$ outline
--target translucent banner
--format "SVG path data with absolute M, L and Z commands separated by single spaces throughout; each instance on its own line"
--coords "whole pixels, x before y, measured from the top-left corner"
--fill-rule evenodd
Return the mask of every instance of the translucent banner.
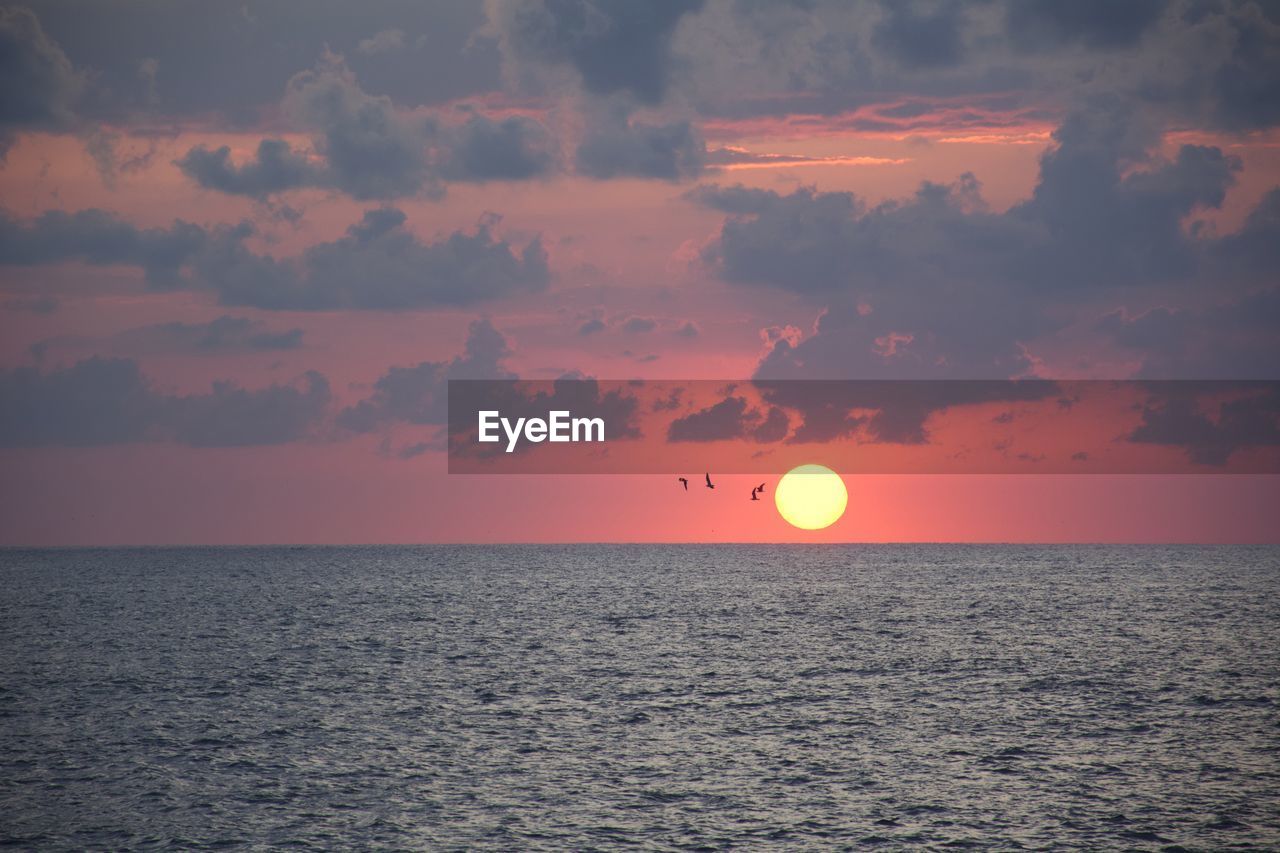
M 527 474 L 780 473 L 804 463 L 821 463 L 842 473 L 1073 473 L 1280 473 L 1280 381 L 820 380 L 757 381 L 601 380 L 450 380 L 448 387 L 448 461 L 451 474 Z

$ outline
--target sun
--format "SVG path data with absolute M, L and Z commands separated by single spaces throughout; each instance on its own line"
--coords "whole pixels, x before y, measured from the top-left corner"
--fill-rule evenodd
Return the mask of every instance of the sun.
M 846 510 L 848 494 L 842 478 L 832 470 L 822 465 L 807 464 L 796 467 L 783 476 L 774 491 L 775 504 L 781 516 L 790 524 L 800 529 L 813 530 L 825 528 L 839 520 Z

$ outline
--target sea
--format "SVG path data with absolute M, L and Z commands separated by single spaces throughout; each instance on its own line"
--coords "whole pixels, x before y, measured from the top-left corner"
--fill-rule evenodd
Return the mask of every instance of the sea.
M 1280 849 L 1280 547 L 887 545 L 514 545 L 506 546 L 190 548 L 0 551 L 0 843 L 23 850 L 259 848 L 501 850 L 939 849 L 1198 850 Z

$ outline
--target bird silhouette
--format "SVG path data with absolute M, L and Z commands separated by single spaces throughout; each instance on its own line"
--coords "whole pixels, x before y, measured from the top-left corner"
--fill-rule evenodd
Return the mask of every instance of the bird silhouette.
M 682 484 L 685 491 L 689 490 L 688 489 L 688 482 L 687 478 L 679 477 L 678 479 Z
M 758 501 L 759 499 L 758 495 L 759 487 L 757 487 L 752 489 L 751 496 L 751 501 Z
M 711 480 L 708 471 L 705 475 L 706 487 L 710 489 L 714 489 L 715 487 Z
M 765 483 L 761 483 L 756 489 L 759 493 L 764 493 L 765 491 Z

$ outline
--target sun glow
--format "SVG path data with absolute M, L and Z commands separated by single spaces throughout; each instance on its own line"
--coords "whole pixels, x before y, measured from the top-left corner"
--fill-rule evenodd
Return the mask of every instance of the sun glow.
M 824 465 L 808 464 L 794 468 L 782 477 L 774 491 L 775 504 L 781 516 L 790 524 L 800 529 L 813 530 L 825 528 L 839 520 L 846 510 L 848 498 L 847 490 L 840 476 Z

